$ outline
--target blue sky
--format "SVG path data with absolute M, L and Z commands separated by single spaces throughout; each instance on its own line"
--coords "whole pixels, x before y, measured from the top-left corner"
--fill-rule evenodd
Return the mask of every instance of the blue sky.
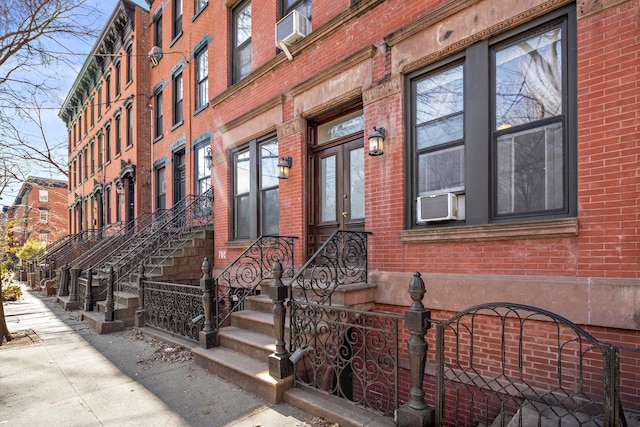
M 42 73 L 56 78 L 50 83 L 57 88 L 49 95 L 42 113 L 47 139 L 51 144 L 66 143 L 67 133 L 64 122 L 58 117 L 59 109 L 65 99 L 95 42 L 95 38 L 88 38 L 84 40 L 71 40 L 67 39 L 61 40 L 60 46 L 52 46 L 52 50 L 73 52 L 69 56 L 76 65 L 70 69 L 67 65 L 61 65 L 61 69 L 43 69 Z M 116 7 L 118 0 L 88 0 L 88 5 L 94 7 L 100 11 L 100 15 L 95 17 L 99 31 L 100 31 Z M 12 203 L 21 185 L 17 184 L 3 191 L 0 204 L 8 205 Z M 66 178 L 52 171 L 33 167 L 27 175 L 49 178 L 62 179 Z M 40 130 L 36 127 L 25 126 L 22 131 L 32 136 L 33 143 L 38 145 Z M 146 9 L 149 7 L 144 0 L 135 0 L 133 1 Z

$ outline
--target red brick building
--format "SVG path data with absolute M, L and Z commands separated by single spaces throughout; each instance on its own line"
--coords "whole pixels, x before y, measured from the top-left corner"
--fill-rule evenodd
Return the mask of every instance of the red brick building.
M 13 236 L 16 240 L 14 246 L 22 246 L 27 240 L 32 239 L 49 244 L 66 235 L 68 227 L 67 190 L 67 182 L 54 179 L 35 177 L 28 177 L 23 183 L 12 205 L 7 208 L 7 220 L 14 220 Z
M 98 228 L 108 224 L 127 223 L 142 213 L 151 211 L 149 195 L 151 186 L 150 175 L 150 144 L 148 99 L 148 61 L 146 56 L 148 41 L 148 12 L 131 1 L 120 0 L 115 8 L 79 74 L 63 105 L 59 114 L 68 127 L 69 180 L 69 233 L 74 234 L 84 230 Z
M 504 300 L 535 305 L 561 314 L 579 324 L 595 327 L 602 336 L 613 329 L 638 344 L 637 306 L 640 294 L 638 266 L 638 97 L 640 1 L 529 1 L 521 2 L 467 1 L 214 1 L 206 7 L 216 11 L 208 25 L 210 56 L 208 130 L 212 133 L 215 224 L 215 265 L 224 266 L 260 234 L 296 235 L 296 264 L 300 266 L 330 232 L 338 228 L 369 231 L 370 281 L 377 284 L 376 303 L 402 311 L 410 302 L 406 288 L 413 271 L 424 273 L 428 288 L 426 303 L 431 309 L 452 312 L 483 302 Z M 275 47 L 275 24 L 296 7 L 309 27 L 299 37 L 291 32 L 287 53 Z M 376 127 L 385 129 L 383 155 L 369 156 L 368 140 Z M 276 163 L 284 157 L 293 159 L 288 180 L 276 180 Z

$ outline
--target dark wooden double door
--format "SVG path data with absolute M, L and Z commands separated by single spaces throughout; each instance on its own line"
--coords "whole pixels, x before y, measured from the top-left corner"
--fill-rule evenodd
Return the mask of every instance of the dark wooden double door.
M 335 230 L 363 231 L 365 222 L 364 171 L 364 156 L 363 137 L 312 148 L 312 155 L 310 159 L 310 178 L 312 190 L 309 217 L 309 228 L 307 250 L 308 256 L 312 255 Z

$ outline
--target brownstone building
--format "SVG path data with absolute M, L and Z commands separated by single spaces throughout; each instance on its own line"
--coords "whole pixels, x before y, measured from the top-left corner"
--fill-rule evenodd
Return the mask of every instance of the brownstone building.
M 123 0 L 118 2 L 68 95 L 59 114 L 66 124 L 68 133 L 69 173 L 69 233 L 74 234 L 84 230 L 99 228 L 105 225 L 127 223 L 143 212 L 152 212 L 148 194 L 151 188 L 150 175 L 149 112 L 147 43 L 148 12 L 131 1 Z

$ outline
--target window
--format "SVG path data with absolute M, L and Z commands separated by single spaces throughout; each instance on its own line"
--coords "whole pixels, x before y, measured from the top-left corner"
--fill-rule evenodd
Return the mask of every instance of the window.
M 111 103 L 111 94 L 110 96 L 111 90 L 111 80 L 110 75 L 109 75 L 105 77 L 105 94 L 106 100 L 105 98 L 106 103 L 106 107 L 109 108 Z
M 39 212 L 39 223 L 43 224 L 47 224 L 49 215 L 48 214 L 48 210 L 44 209 L 40 209 Z
M 166 209 L 166 167 L 161 167 L 156 170 L 156 210 L 162 210 Z
M 132 104 L 129 104 L 126 108 L 126 124 L 127 128 L 126 141 L 126 146 L 129 147 L 133 145 L 133 131 L 134 133 L 133 125 L 134 121 L 133 116 L 133 111 Z
M 39 238 L 40 242 L 45 244 L 45 246 L 47 246 L 49 242 L 49 236 L 48 232 L 46 232 L 42 231 L 41 233 L 40 231 Z
M 99 87 L 97 93 L 97 111 L 98 117 L 101 117 L 102 115 L 102 87 Z
M 160 48 L 162 48 L 162 15 L 160 14 L 155 18 L 154 23 L 154 46 L 156 46 Z
M 274 136 L 261 140 L 256 140 L 241 149 L 234 152 L 232 156 L 233 170 L 233 239 L 252 239 L 262 235 L 277 235 L 279 231 L 279 194 L 277 174 L 278 152 L 277 141 Z
M 155 94 L 154 99 L 155 108 L 154 109 L 154 117 L 155 133 L 154 135 L 155 139 L 162 137 L 163 133 L 163 119 L 162 96 L 162 91 L 160 90 Z
M 41 202 L 45 203 L 49 201 L 49 194 L 48 190 L 39 190 L 39 202 Z
M 197 52 L 195 57 L 196 61 L 196 103 L 195 107 L 196 111 L 200 110 L 206 106 L 208 102 L 208 48 L 206 47 Z
M 311 0 L 281 0 L 281 10 L 282 12 L 281 17 L 283 17 L 289 13 L 293 10 L 296 10 L 311 20 L 311 14 L 312 10 L 311 5 Z
M 208 143 L 199 145 L 195 148 L 195 177 L 196 195 L 199 196 L 207 192 L 211 187 L 211 177 L 210 164 L 205 157 L 207 153 L 211 154 L 210 144 L 210 140 L 207 140 Z M 202 203 L 198 208 L 198 214 L 203 215 L 207 215 L 211 213 L 211 205 L 208 200 Z
M 243 1 L 232 10 L 233 19 L 232 54 L 232 83 L 236 83 L 248 75 L 251 71 L 251 5 L 250 1 Z
M 173 77 L 173 125 L 177 125 L 183 121 L 183 77 L 181 72 Z
M 174 0 L 173 17 L 173 39 L 177 38 L 182 32 L 182 24 L 183 4 L 183 0 Z
M 208 4 L 208 0 L 195 0 L 195 13 L 196 15 L 200 13 L 207 5 Z
M 81 151 L 78 155 L 78 184 L 81 184 L 83 180 L 82 170 L 83 168 L 83 160 L 82 153 Z
M 133 79 L 133 62 L 132 49 L 132 45 L 130 44 L 126 49 L 127 72 L 126 74 L 127 82 L 128 83 L 132 81 Z
M 97 155 L 98 157 L 98 170 L 101 170 L 103 165 L 103 151 L 104 147 L 103 142 L 103 134 L 99 133 L 97 137 L 98 139 Z
M 90 142 L 90 171 L 91 175 L 94 175 L 95 173 L 95 140 L 92 138 Z
M 115 96 L 117 97 L 120 95 L 121 91 L 121 62 L 119 59 L 115 64 Z
M 111 159 L 111 130 L 110 121 L 105 127 L 105 162 L 109 163 Z
M 89 162 L 88 149 L 86 145 L 85 146 L 83 150 L 84 156 L 83 155 L 84 161 L 84 169 L 83 173 L 84 175 L 84 179 L 87 180 L 89 176 Z
M 115 156 L 117 157 L 121 152 L 121 118 L 120 114 L 117 114 L 114 118 L 115 136 L 114 134 L 115 142 Z
M 411 227 L 417 226 L 416 197 L 453 192 L 464 205 L 467 224 L 553 218 L 576 215 L 576 106 L 575 77 L 570 77 L 575 71 L 575 11 L 572 6 L 530 23 L 524 28 L 472 45 L 451 61 L 410 75 L 410 174 L 407 224 Z
M 95 124 L 95 101 L 94 97 L 91 97 L 90 104 L 90 122 L 92 129 Z

